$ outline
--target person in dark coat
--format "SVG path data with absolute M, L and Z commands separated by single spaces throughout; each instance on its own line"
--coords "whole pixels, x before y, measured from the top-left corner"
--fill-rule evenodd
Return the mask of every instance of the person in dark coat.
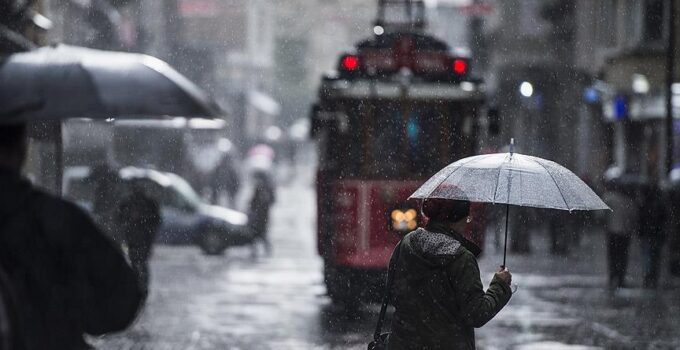
M 233 205 L 241 184 L 239 173 L 237 171 L 235 161 L 232 154 L 225 154 L 217 167 L 214 171 L 211 178 L 211 195 L 213 203 L 217 203 L 223 193 L 228 196 L 228 204 Z
M 487 291 L 483 289 L 476 257 L 482 251 L 462 235 L 469 220 L 469 201 L 426 200 L 423 206 L 423 213 L 430 219 L 425 228 L 420 228 L 406 235 L 402 241 L 392 286 L 392 302 L 395 308 L 388 345 L 389 350 L 423 349 L 455 349 L 460 350 L 475 349 L 474 329 L 482 326 L 494 317 L 507 303 L 511 296 L 511 273 L 505 268 L 500 269 L 493 278 Z
M 148 292 L 149 282 L 148 261 L 151 255 L 152 247 L 161 219 L 159 207 L 156 201 L 147 196 L 139 186 L 133 186 L 131 193 L 121 201 L 116 212 L 116 220 L 124 238 L 128 248 L 128 256 L 133 269 L 138 277 L 140 287 L 143 293 L 143 298 L 146 299 Z
M 670 274 L 675 277 L 680 277 L 680 184 L 676 178 L 673 184 L 672 190 L 670 194 L 670 214 L 669 212 L 670 229 L 671 235 L 669 235 L 669 247 L 668 252 L 669 256 L 668 261 Z
M 19 329 L 24 336 L 22 349 L 31 350 L 58 349 L 88 349 L 83 334 L 99 335 L 123 330 L 134 320 L 140 307 L 141 293 L 136 282 L 136 278 L 118 247 L 100 232 L 89 216 L 76 205 L 38 190 L 20 176 L 20 172 L 25 158 L 27 145 L 25 124 L 0 126 L 0 224 L 0 264 L 5 271 L 18 299 Z
M 249 213 L 249 225 L 254 234 L 253 245 L 253 254 L 256 254 L 256 245 L 258 241 L 262 242 L 268 255 L 271 253 L 271 245 L 267 235 L 270 212 L 271 207 L 275 201 L 275 189 L 272 180 L 267 172 L 258 170 L 254 172 L 253 176 L 254 184 L 254 192 L 250 202 Z
M 642 254 L 643 282 L 643 288 L 655 289 L 657 286 L 660 269 L 662 249 L 666 239 L 665 229 L 666 217 L 666 209 L 661 191 L 656 184 L 648 184 L 641 187 L 641 194 L 640 198 L 642 202 L 640 206 L 639 217 L 639 235 Z
M 607 183 L 607 190 L 601 198 L 613 211 L 607 213 L 607 251 L 609 278 L 609 286 L 611 289 L 624 287 L 629 255 L 629 247 L 631 238 L 638 228 L 638 205 L 631 194 L 628 186 L 619 186 L 611 181 Z

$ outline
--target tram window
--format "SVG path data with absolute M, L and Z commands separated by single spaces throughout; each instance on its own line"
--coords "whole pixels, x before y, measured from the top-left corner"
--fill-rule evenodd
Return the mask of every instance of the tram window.
M 346 116 L 348 128 L 346 132 L 341 132 L 337 126 L 328 128 L 324 134 L 319 137 L 321 152 L 320 162 L 324 170 L 332 173 L 341 178 L 365 178 L 380 179 L 403 178 L 419 178 L 432 175 L 438 170 L 470 151 L 472 139 L 463 134 L 463 120 L 466 113 L 453 104 L 437 103 L 418 103 L 378 102 L 374 101 L 370 103 L 340 105 L 339 112 Z
M 369 173 L 373 175 L 389 177 L 398 175 L 402 169 L 401 163 L 404 150 L 403 146 L 404 134 L 402 117 L 400 111 L 393 105 L 388 105 L 383 108 L 379 108 L 377 113 L 374 114 L 372 122 L 373 123 L 372 132 L 370 136 L 370 153 L 372 161 L 369 165 Z

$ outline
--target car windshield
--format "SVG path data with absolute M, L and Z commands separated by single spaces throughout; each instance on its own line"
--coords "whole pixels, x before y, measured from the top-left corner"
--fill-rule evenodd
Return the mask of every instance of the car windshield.
M 203 202 L 200 197 L 196 192 L 191 186 L 191 185 L 181 178 L 177 176 L 170 175 L 171 181 L 168 187 L 175 191 L 179 194 L 180 197 L 189 204 L 192 208 L 196 208 L 200 206 Z

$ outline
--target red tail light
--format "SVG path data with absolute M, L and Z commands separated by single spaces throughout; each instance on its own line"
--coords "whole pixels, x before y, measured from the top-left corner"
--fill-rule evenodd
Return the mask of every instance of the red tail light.
M 352 55 L 348 55 L 344 57 L 343 57 L 341 61 L 341 65 L 344 70 L 349 71 L 354 71 L 358 70 L 360 66 L 360 62 L 358 56 Z
M 469 66 L 467 61 L 462 59 L 454 59 L 452 65 L 453 72 L 457 75 L 464 75 L 468 73 Z

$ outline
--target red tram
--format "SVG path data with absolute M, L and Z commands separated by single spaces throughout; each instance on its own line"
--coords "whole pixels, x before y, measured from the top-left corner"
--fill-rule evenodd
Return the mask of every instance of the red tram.
M 374 287 L 382 284 L 392 249 L 402 235 L 417 227 L 422 219 L 417 203 L 407 201 L 408 196 L 431 175 L 453 161 L 477 153 L 477 136 L 480 128 L 479 117 L 485 102 L 481 81 L 471 78 L 469 57 L 452 52 L 444 42 L 424 33 L 423 7 L 420 1 L 383 1 L 379 3 L 379 13 L 374 30 L 375 36 L 357 44 L 355 52 L 345 54 L 340 57 L 335 75 L 323 77 L 312 113 L 312 132 L 319 145 L 319 167 L 317 175 L 318 217 L 318 250 L 325 263 L 325 281 L 329 296 L 335 301 L 365 300 L 381 294 Z M 402 9 L 404 13 L 398 16 L 402 21 L 390 21 L 386 16 Z

